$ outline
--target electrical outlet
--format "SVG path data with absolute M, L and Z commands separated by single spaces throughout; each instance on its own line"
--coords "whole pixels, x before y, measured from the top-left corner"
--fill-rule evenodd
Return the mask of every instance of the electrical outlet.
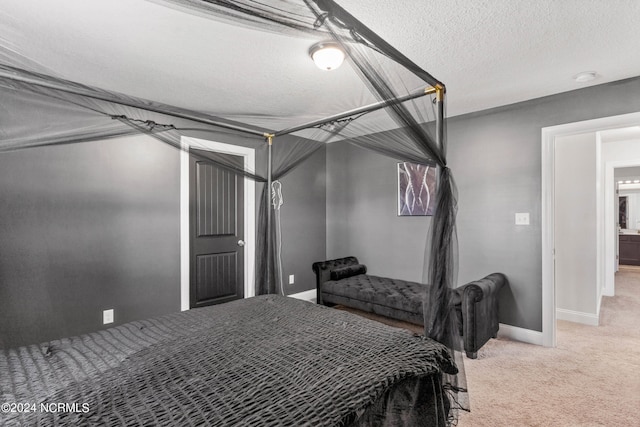
M 294 275 L 292 274 L 290 275 L 289 276 L 289 282 L 290 286 L 292 284 L 294 284 Z
M 518 225 L 528 225 L 530 224 L 530 220 L 529 213 L 516 213 L 515 216 L 515 224 Z
M 114 310 L 112 309 L 108 309 L 103 311 L 103 324 L 109 324 L 114 322 Z

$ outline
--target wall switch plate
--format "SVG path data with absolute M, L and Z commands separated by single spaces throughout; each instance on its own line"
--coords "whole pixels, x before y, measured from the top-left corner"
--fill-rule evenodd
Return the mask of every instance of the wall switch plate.
M 103 324 L 109 324 L 114 322 L 114 311 L 113 309 L 103 310 Z
M 530 219 L 528 211 L 527 213 L 515 213 L 515 224 L 518 225 L 529 225 L 530 223 Z
M 289 276 L 289 284 L 294 284 L 294 275 L 292 274 L 290 275 Z

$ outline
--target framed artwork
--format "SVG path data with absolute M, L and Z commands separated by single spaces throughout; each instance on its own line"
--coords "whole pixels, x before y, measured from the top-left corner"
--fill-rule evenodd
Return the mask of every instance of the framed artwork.
M 398 163 L 398 216 L 430 216 L 434 213 L 436 193 L 436 166 L 425 165 L 408 162 Z

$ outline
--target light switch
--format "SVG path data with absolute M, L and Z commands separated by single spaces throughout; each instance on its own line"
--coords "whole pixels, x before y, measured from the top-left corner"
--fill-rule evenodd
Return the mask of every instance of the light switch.
M 289 276 L 289 284 L 294 284 L 294 275 L 292 274 L 290 275 Z
M 526 213 L 515 213 L 515 224 L 518 225 L 529 225 L 530 223 L 529 213 L 528 212 Z

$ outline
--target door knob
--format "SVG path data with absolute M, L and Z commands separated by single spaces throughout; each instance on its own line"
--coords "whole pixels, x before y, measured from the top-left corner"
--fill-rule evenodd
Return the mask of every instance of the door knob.
M 237 241 L 238 246 L 243 247 L 245 244 L 246 243 L 242 240 L 238 240 L 238 243 Z

